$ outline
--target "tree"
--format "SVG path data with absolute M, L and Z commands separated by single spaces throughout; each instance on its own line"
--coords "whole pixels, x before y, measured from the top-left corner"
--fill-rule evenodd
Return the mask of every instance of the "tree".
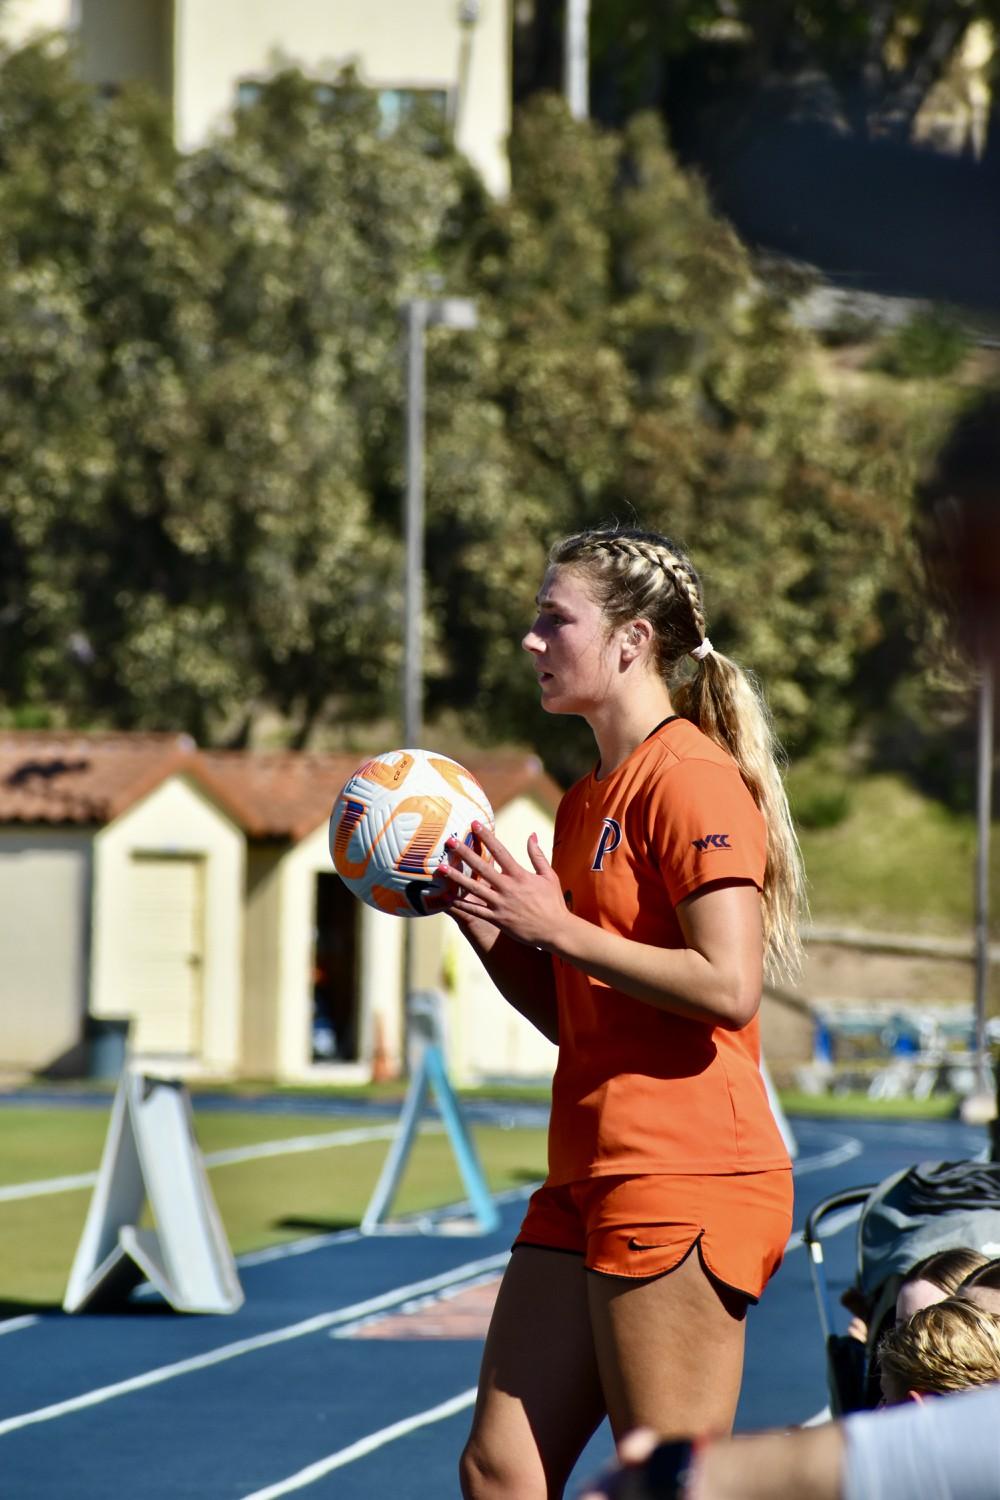
M 643 107 L 661 113 L 681 162 L 704 175 L 718 210 L 733 223 L 744 240 L 812 265 L 847 288 L 921 298 L 994 313 L 1000 305 L 996 266 L 1000 236 L 1000 156 L 994 104 L 983 122 L 981 96 L 998 79 L 1000 0 L 803 0 L 689 0 L 664 6 L 649 0 L 593 0 L 591 8 L 591 99 L 594 118 L 618 128 Z M 515 84 L 521 98 L 559 85 L 562 51 L 560 7 L 529 3 L 520 7 Z M 972 74 L 967 72 L 966 42 L 979 57 Z M 963 119 L 959 145 L 952 127 Z
M 888 398 L 829 391 L 820 376 L 818 346 L 789 316 L 789 288 L 763 281 L 747 250 L 712 209 L 702 185 L 679 168 L 653 115 L 640 116 L 619 134 L 572 121 L 559 98 L 540 94 L 520 110 L 512 143 L 514 192 L 477 231 L 472 269 L 490 336 L 489 365 L 481 367 L 480 419 L 492 439 L 463 475 L 462 494 L 443 469 L 433 468 L 434 533 L 451 544 L 429 550 L 442 639 L 455 645 L 433 701 L 476 703 L 481 734 L 503 732 L 539 742 L 562 775 L 576 774 L 592 751 L 586 732 L 574 739 L 541 715 L 518 643 L 530 619 L 547 545 L 558 533 L 617 517 L 661 529 L 688 546 L 704 575 L 712 636 L 721 648 L 762 673 L 783 736 L 796 748 L 840 737 L 856 725 L 851 699 L 859 663 L 883 637 L 880 610 L 909 589 L 904 541 L 914 474 L 935 425 Z M 467 420 L 440 366 L 441 401 L 432 408 L 432 465 L 455 450 L 454 422 Z M 473 482 L 481 503 L 467 502 Z
M 711 92 L 747 96 L 785 80 L 818 113 L 863 136 L 909 139 L 915 115 L 954 57 L 970 25 L 977 21 L 1000 26 L 999 0 L 841 0 L 689 0 L 664 6 L 652 0 L 591 0 L 591 72 L 597 113 L 607 122 L 621 123 L 641 107 L 662 107 L 674 126 L 678 121 L 675 92 L 680 85 L 684 109 L 709 104 Z M 561 8 L 530 0 L 517 9 L 515 86 L 521 99 L 559 86 L 563 41 Z
M 58 703 L 65 713 L 134 726 L 182 724 L 201 739 L 244 737 L 259 710 L 273 710 L 300 739 L 337 703 L 358 715 L 381 711 L 394 695 L 398 648 L 393 607 L 398 567 L 399 302 L 435 261 L 464 180 L 419 120 L 405 137 L 382 138 L 373 98 L 345 78 L 335 90 L 290 72 L 273 79 L 231 132 L 187 159 L 174 155 L 164 112 L 138 92 L 103 106 L 75 79 L 65 56 L 51 45 L 10 55 L 0 77 L 0 204 L 8 253 L 0 283 L 7 372 L 5 390 L 7 627 L 16 649 L 5 654 L 3 693 L 15 705 Z
M 858 682 L 901 619 L 909 585 L 903 543 L 914 470 L 935 429 L 928 410 L 826 384 L 816 343 L 789 316 L 790 285 L 768 278 L 668 147 L 659 120 L 647 113 L 616 132 L 573 121 L 559 98 L 539 94 L 520 112 L 511 146 L 514 192 L 494 202 L 429 120 L 386 137 L 370 94 L 349 77 L 323 81 L 283 72 L 205 149 L 179 158 L 159 105 L 139 92 L 99 105 L 57 50 L 42 45 L 5 58 L 0 74 L 0 556 L 0 702 L 7 717 L 53 710 L 70 723 L 185 728 L 203 742 L 259 741 L 268 723 L 296 744 L 396 715 L 401 644 L 402 302 L 441 286 L 477 297 L 481 325 L 474 335 L 432 329 L 428 342 L 428 702 L 430 721 L 485 740 L 537 743 L 562 775 L 573 774 L 591 754 L 588 734 L 552 736 L 519 647 L 552 538 L 584 524 L 633 515 L 687 543 L 704 573 L 711 629 L 720 647 L 762 671 L 784 736 L 795 746 L 839 739 L 858 726 Z

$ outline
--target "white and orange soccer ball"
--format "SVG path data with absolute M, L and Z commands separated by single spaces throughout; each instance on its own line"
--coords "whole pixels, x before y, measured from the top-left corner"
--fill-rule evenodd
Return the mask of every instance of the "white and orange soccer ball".
M 449 859 L 444 844 L 451 836 L 479 852 L 480 845 L 470 826 L 476 820 L 492 830 L 495 818 L 489 801 L 479 781 L 461 764 L 440 753 L 419 749 L 398 749 L 379 754 L 363 763 L 348 779 L 336 799 L 330 819 L 329 844 L 335 869 L 355 896 L 378 910 L 406 917 L 426 916 L 445 909 L 458 893 L 453 886 L 433 879 L 440 865 Z

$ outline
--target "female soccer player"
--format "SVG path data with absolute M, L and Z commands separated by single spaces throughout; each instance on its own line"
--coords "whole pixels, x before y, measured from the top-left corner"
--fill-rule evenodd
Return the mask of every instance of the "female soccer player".
M 488 830 L 480 833 L 489 858 L 453 849 L 474 871 L 447 870 L 458 891 L 452 909 L 505 997 L 560 1046 L 554 1078 L 547 1181 L 531 1200 L 501 1287 L 484 1352 L 477 1407 L 460 1469 L 465 1500 L 549 1500 L 560 1495 L 579 1455 L 605 1413 L 617 1437 L 640 1425 L 664 1435 L 729 1431 L 741 1383 L 745 1313 L 780 1262 L 791 1224 L 791 1168 L 760 1077 L 757 1015 L 765 960 L 784 968 L 797 960 L 800 863 L 766 714 L 746 675 L 707 639 L 700 581 L 683 551 L 661 535 L 615 528 L 583 532 L 554 546 L 524 646 L 533 659 L 545 710 L 584 717 L 596 737 L 599 761 L 561 800 L 550 865 L 532 835 L 523 867 Z

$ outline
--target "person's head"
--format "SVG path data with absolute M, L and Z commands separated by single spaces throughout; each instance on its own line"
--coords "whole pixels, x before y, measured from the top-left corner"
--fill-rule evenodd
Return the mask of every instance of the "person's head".
M 907 1320 L 922 1308 L 941 1301 L 954 1294 L 970 1274 L 987 1263 L 986 1257 L 978 1251 L 965 1247 L 953 1247 L 936 1252 L 922 1259 L 910 1268 L 901 1282 L 896 1298 L 896 1320 L 900 1322 Z
M 1000 1259 L 994 1259 L 986 1262 L 966 1277 L 957 1290 L 955 1295 L 996 1316 L 1000 1316 Z
M 950 1298 L 918 1310 L 908 1321 L 897 1323 L 882 1339 L 878 1347 L 883 1403 L 890 1406 L 1000 1381 L 1000 1319 L 961 1299 Z
M 803 904 L 801 862 L 779 768 L 780 755 L 764 700 L 752 678 L 708 640 L 705 603 L 698 574 L 683 548 L 665 536 L 635 528 L 610 526 L 583 531 L 556 542 L 550 550 L 544 591 L 568 583 L 598 614 L 603 640 L 614 640 L 619 661 L 633 651 L 641 673 L 651 674 L 668 689 L 674 710 L 687 718 L 732 755 L 768 826 L 768 856 L 763 903 L 770 967 L 793 971 L 799 958 L 798 921 Z M 537 624 L 523 642 L 543 671 L 544 646 Z M 567 699 L 560 705 L 555 688 L 550 688 L 548 706 L 554 711 L 580 712 Z

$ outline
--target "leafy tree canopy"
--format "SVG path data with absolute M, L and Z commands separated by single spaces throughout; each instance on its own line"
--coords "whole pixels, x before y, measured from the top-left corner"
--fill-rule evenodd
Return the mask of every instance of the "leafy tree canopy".
M 370 95 L 348 75 L 332 84 L 284 71 L 205 149 L 178 157 L 158 104 L 138 91 L 102 105 L 77 81 L 65 56 L 44 44 L 5 57 L 0 68 L 0 710 L 9 721 L 53 712 L 70 723 L 185 728 L 207 743 L 259 740 L 266 719 L 296 744 L 397 716 L 401 605 L 402 379 L 400 307 L 441 287 L 477 298 L 479 331 L 429 330 L 427 454 L 427 681 L 430 719 L 487 742 L 535 742 L 564 776 L 586 764 L 592 746 L 541 715 L 521 645 L 549 543 L 560 533 L 615 516 L 665 530 L 688 546 L 704 577 L 712 638 L 764 677 L 783 735 L 796 747 L 837 740 L 855 726 L 864 670 L 888 638 L 907 640 L 912 586 L 905 543 L 914 473 L 946 410 L 938 392 L 902 406 L 871 386 L 830 388 L 814 340 L 792 321 L 788 289 L 764 278 L 695 177 L 682 171 L 650 113 L 614 133 L 571 121 L 558 98 L 540 94 L 520 111 L 511 145 L 514 190 L 495 202 L 430 120 L 386 136 Z M 893 680 L 913 669 L 904 651 Z
M 684 0 L 666 5 L 654 0 L 590 0 L 590 42 L 594 97 L 602 117 L 620 120 L 643 105 L 664 107 L 673 121 L 678 89 L 686 109 L 709 108 L 720 94 L 749 94 L 783 80 L 795 86 L 809 111 L 863 135 L 908 137 L 916 113 L 955 57 L 972 22 L 981 21 L 1000 27 L 1000 0 L 758 0 Z M 517 86 L 522 97 L 559 85 L 563 51 L 562 8 L 531 0 L 517 10 Z

